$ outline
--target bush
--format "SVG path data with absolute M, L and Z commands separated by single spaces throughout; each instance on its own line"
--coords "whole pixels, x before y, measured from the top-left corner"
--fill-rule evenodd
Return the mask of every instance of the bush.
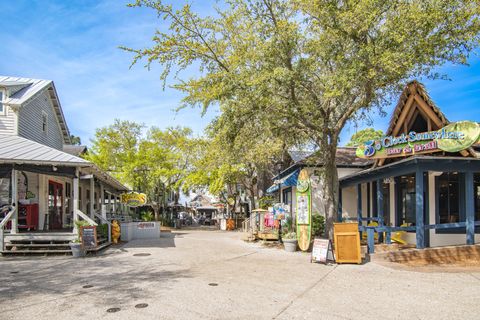
M 147 222 L 152 221 L 153 221 L 154 218 L 152 213 L 147 211 L 145 211 L 141 213 L 141 218 L 142 220 Z
M 322 216 L 318 214 L 313 214 L 312 217 L 312 236 L 315 237 L 321 237 L 324 235 L 325 227 L 325 218 Z
M 97 227 L 97 234 L 104 238 L 108 238 L 108 225 L 106 224 L 99 224 Z

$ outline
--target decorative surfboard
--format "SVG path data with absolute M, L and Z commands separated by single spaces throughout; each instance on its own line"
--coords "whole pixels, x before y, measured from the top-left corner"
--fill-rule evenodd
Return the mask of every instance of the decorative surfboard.
M 303 251 L 307 251 L 309 249 L 311 240 L 311 185 L 309 175 L 307 169 L 302 169 L 299 174 L 297 182 L 296 202 L 297 224 L 297 236 L 298 244 L 299 248 Z

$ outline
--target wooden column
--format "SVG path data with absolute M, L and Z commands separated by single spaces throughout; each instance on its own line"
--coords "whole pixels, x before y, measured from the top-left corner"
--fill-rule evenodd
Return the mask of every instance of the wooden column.
M 89 202 L 90 210 L 90 219 L 91 217 L 93 221 L 94 219 L 94 206 L 95 202 L 94 193 L 95 184 L 94 181 L 94 177 L 92 173 L 92 177 L 90 179 L 90 191 L 89 189 L 90 195 L 90 204 Z
M 361 184 L 358 184 L 357 187 L 357 214 L 358 224 L 361 225 L 362 225 L 362 193 Z
M 339 190 L 338 207 L 337 221 L 340 222 L 342 222 L 342 210 L 343 212 L 342 204 L 343 200 L 342 199 L 342 189 L 340 186 Z
M 475 227 L 474 223 L 475 219 L 474 198 L 474 179 L 472 170 L 465 173 L 465 186 L 464 188 L 465 200 L 466 236 L 466 245 L 473 245 L 475 241 Z
M 100 183 L 100 196 L 99 194 L 100 202 L 100 209 L 102 217 L 106 218 L 106 213 L 105 198 L 104 193 L 105 193 L 103 185 L 103 183 Z
M 79 210 L 79 175 L 80 173 L 78 169 L 76 169 L 75 177 L 73 179 L 73 232 L 77 234 L 77 228 L 75 222 L 79 220 L 78 219 L 77 210 Z
M 15 209 L 15 211 L 11 219 L 11 234 L 16 234 L 18 231 L 18 181 L 17 170 L 13 169 L 12 168 L 11 177 L 11 183 L 12 201 L 12 205 Z
M 425 240 L 424 217 L 424 184 L 423 171 L 417 168 L 415 175 L 416 195 L 416 208 L 415 212 L 416 216 L 416 248 L 421 249 L 425 248 Z
M 377 204 L 377 212 L 373 215 L 379 218 L 379 225 L 383 225 L 384 223 L 384 216 L 383 209 L 384 205 L 383 188 L 383 184 L 381 178 L 376 181 L 377 188 L 376 192 Z

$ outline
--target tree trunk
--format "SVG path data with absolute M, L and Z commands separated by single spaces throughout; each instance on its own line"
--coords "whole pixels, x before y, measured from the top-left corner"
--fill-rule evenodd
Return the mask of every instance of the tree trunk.
M 322 194 L 325 211 L 325 234 L 329 239 L 333 239 L 333 224 L 336 220 L 338 207 L 338 188 L 339 184 L 338 179 L 338 174 L 336 166 L 336 149 L 337 151 L 336 140 L 330 143 L 323 148 L 324 151 L 323 156 L 324 161 L 323 170 L 323 192 Z

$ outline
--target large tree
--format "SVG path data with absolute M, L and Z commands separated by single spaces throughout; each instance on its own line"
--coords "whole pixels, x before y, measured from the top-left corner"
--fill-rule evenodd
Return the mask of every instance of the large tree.
M 381 106 L 409 79 L 423 75 L 438 77 L 434 68 L 448 62 L 466 65 L 469 53 L 478 45 L 480 25 L 478 0 L 427 0 L 423 1 L 397 0 L 336 1 L 328 0 L 232 0 L 219 4 L 215 14 L 203 17 L 194 12 L 189 4 L 177 9 L 160 1 L 137 0 L 132 6 L 153 8 L 161 20 L 167 20 L 168 30 L 156 30 L 151 47 L 143 49 L 125 49 L 134 53 L 134 63 L 146 57 L 147 65 L 159 62 L 163 68 L 161 80 L 174 81 L 172 85 L 185 94 L 184 106 L 200 106 L 204 109 L 215 103 L 226 109 L 242 109 L 241 114 L 256 113 L 258 118 L 280 127 L 279 132 L 286 136 L 306 135 L 315 143 L 323 165 L 323 194 L 329 234 L 336 215 L 338 182 L 335 158 L 340 132 L 348 120 L 359 118 L 372 107 Z M 195 66 L 201 70 L 194 77 L 190 71 Z M 243 120 L 235 118 L 232 125 Z

